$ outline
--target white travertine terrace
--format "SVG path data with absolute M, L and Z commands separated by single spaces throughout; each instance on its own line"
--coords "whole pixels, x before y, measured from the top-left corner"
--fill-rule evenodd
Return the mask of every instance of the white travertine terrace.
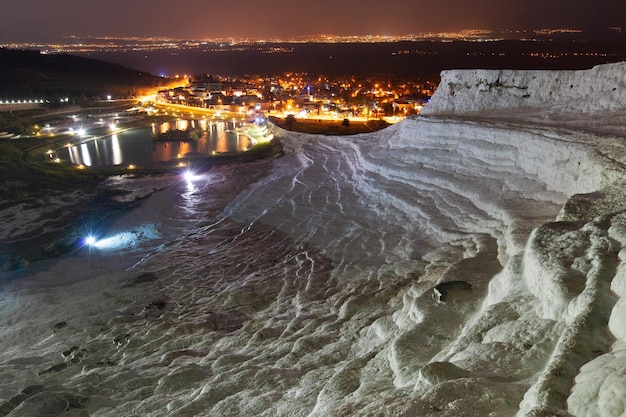
M 243 180 L 236 168 L 210 171 L 194 184 L 177 183 L 151 195 L 142 206 L 119 219 L 110 230 L 130 230 L 138 241 L 124 252 L 91 258 L 91 279 L 78 282 L 67 279 L 84 271 L 85 259 L 64 258 L 2 295 L 2 317 L 0 400 L 11 417 L 51 409 L 51 397 L 78 404 L 94 416 L 144 415 L 149 416 L 533 416 L 622 417 L 626 411 L 626 225 L 625 166 L 626 64 L 618 63 L 581 71 L 448 71 L 422 116 L 406 120 L 384 130 L 355 137 L 311 136 L 272 128 L 283 144 L 286 156 L 272 161 L 266 175 L 258 175 L 232 198 L 215 192 L 216 185 Z M 68 325 L 50 334 L 51 317 Z M 43 282 L 75 282 L 64 286 L 41 286 Z M 17 397 L 19 390 L 30 386 L 29 394 Z

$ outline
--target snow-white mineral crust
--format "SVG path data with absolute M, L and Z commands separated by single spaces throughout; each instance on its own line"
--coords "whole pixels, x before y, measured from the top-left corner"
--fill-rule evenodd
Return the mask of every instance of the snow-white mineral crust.
M 323 137 L 273 129 L 284 145 L 285 156 L 255 168 L 233 167 L 210 170 L 192 183 L 174 182 L 119 219 L 105 234 L 126 233 L 133 245 L 73 254 L 16 276 L 0 292 L 0 414 L 9 416 L 40 415 L 85 416 L 536 416 L 615 417 L 626 414 L 626 234 L 625 164 L 626 64 L 618 63 L 581 71 L 444 71 L 440 88 L 422 113 L 379 132 L 351 137 Z

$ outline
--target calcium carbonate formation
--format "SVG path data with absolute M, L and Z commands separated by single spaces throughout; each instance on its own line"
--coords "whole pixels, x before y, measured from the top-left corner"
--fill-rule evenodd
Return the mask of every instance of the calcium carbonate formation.
M 411 118 L 379 132 L 351 137 L 325 137 L 271 129 L 284 146 L 285 156 L 259 165 L 226 167 L 199 174 L 191 182 L 155 177 L 141 179 L 143 189 L 170 181 L 139 207 L 119 218 L 106 233 L 134 237 L 122 252 L 111 249 L 66 257 L 8 286 L 2 297 L 0 406 L 5 415 L 182 416 L 543 416 L 620 417 L 626 412 L 626 302 L 626 199 L 624 195 L 626 63 L 600 66 L 587 71 L 448 71 L 422 116 Z M 133 187 L 133 179 L 120 178 L 113 186 Z

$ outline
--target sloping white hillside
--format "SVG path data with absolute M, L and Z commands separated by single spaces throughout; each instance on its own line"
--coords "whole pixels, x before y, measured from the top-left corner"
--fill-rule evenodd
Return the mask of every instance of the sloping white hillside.
M 313 136 L 273 129 L 284 145 L 285 156 L 271 161 L 217 168 L 181 182 L 178 177 L 143 179 L 148 183 L 170 184 L 115 221 L 101 238 L 110 240 L 130 232 L 137 238 L 122 250 L 93 248 L 57 259 L 6 285 L 0 297 L 1 348 L 0 409 L 10 417 L 26 415 L 258 416 L 323 417 L 331 416 L 458 417 L 548 416 L 623 417 L 626 409 L 626 207 L 624 125 L 624 63 L 577 72 L 454 71 L 445 73 L 439 90 L 422 115 L 375 133 L 353 137 Z

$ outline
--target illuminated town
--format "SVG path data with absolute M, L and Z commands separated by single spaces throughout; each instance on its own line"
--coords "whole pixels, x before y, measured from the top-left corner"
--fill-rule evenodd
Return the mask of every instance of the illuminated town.
M 375 120 L 385 123 L 395 123 L 409 116 L 418 114 L 434 93 L 440 81 L 440 70 L 452 61 L 460 67 L 490 67 L 500 68 L 504 65 L 535 68 L 559 68 L 592 66 L 600 62 L 625 60 L 626 52 L 622 45 L 596 44 L 574 41 L 583 33 L 576 29 L 560 28 L 529 31 L 497 31 L 473 30 L 400 36 L 367 35 L 359 36 L 322 35 L 279 39 L 222 38 L 187 40 L 162 37 L 66 37 L 59 42 L 45 43 L 0 43 L 0 48 L 32 51 L 44 55 L 67 54 L 123 62 L 125 66 L 153 73 L 163 80 L 162 87 L 148 91 L 137 89 L 102 92 L 97 96 L 88 97 L 62 92 L 57 97 L 35 97 L 21 91 L 0 95 L 0 107 L 2 111 L 37 109 L 71 112 L 83 106 L 85 100 L 118 104 L 117 111 L 142 104 L 141 110 L 156 109 L 161 115 L 176 115 L 176 111 L 201 111 L 203 116 L 231 118 L 247 121 L 294 118 L 313 121 L 364 122 Z M 234 72 L 219 66 L 234 56 L 246 53 L 254 73 Z M 264 69 L 260 63 L 275 62 L 282 67 L 287 62 L 298 62 L 304 58 L 308 60 L 301 68 L 327 61 L 313 70 L 280 71 Z M 186 56 L 168 69 L 152 72 L 151 63 L 178 54 Z M 40 128 L 20 127 L 7 129 L 3 137 L 36 133 Z M 44 134 L 67 130 L 72 135 L 79 128 L 72 123 L 66 123 L 51 130 L 42 129 Z M 325 44 L 338 55 L 335 60 L 316 49 L 316 44 Z M 622 31 L 621 27 L 611 27 L 610 31 L 619 37 Z M 363 70 L 358 59 L 367 59 L 371 63 Z M 374 61 L 385 64 L 373 71 Z M 184 69 L 181 73 L 170 72 L 173 68 Z M 120 122 L 107 119 L 104 123 Z M 367 49 L 357 49 L 366 44 Z M 339 71 L 340 60 L 344 66 Z M 154 61 L 147 60 L 154 54 Z
M 225 38 L 190 40 L 162 37 L 65 37 L 60 42 L 12 43 L 0 44 L 4 49 L 38 50 L 42 54 L 75 54 L 85 56 L 123 58 L 125 65 L 151 72 L 147 54 L 162 52 L 172 56 L 189 52 L 178 69 L 195 62 L 196 66 L 178 74 L 160 70 L 152 74 L 177 81 L 177 88 L 164 89 L 155 96 L 155 101 L 244 114 L 250 111 L 282 117 L 292 114 L 299 118 L 364 119 L 385 118 L 391 122 L 419 112 L 434 92 L 439 81 L 439 70 L 423 60 L 441 65 L 441 60 L 448 59 L 449 47 L 444 45 L 461 44 L 455 51 L 460 66 L 465 58 L 470 64 L 502 66 L 501 60 L 539 68 L 558 65 L 567 66 L 567 62 L 575 62 L 575 66 L 596 64 L 594 60 L 619 60 L 624 58 L 623 48 L 612 49 L 604 45 L 595 45 L 574 41 L 583 31 L 568 28 L 544 29 L 529 31 L 500 30 L 492 31 L 475 29 L 456 32 L 424 33 L 399 36 L 369 35 L 349 36 L 323 35 L 277 39 Z M 244 52 L 264 56 L 290 55 L 297 62 L 299 49 L 313 44 L 374 44 L 385 45 L 381 52 L 394 72 L 351 73 L 347 71 L 331 73 L 324 70 L 337 67 L 334 63 L 313 71 L 261 71 L 251 74 L 234 74 L 224 70 L 201 67 L 196 59 L 203 54 L 213 54 L 211 64 L 220 63 L 224 57 Z M 0 97 L 0 105 L 46 107 L 48 97 L 17 97 Z M 112 98 L 135 100 L 139 94 L 131 94 Z M 77 98 L 70 96 L 62 105 L 77 104 Z M 621 37 L 622 27 L 611 27 L 611 32 Z M 570 40 L 558 44 L 552 40 L 563 36 Z M 146 68 L 134 66 L 145 58 Z M 518 43 L 511 47 L 510 40 Z
M 278 76 L 234 79 L 209 75 L 192 78 L 187 86 L 174 89 L 160 91 L 156 100 L 161 103 L 178 104 L 204 108 L 242 113 L 254 112 L 285 117 L 288 113 L 300 118 L 325 119 L 363 118 L 368 119 L 385 117 L 391 121 L 417 113 L 433 94 L 436 88 L 436 80 L 419 79 L 413 80 L 384 80 L 369 78 L 347 78 L 311 77 L 307 74 L 295 73 L 288 73 Z
M 410 42 L 446 42 L 455 41 L 478 42 L 490 42 L 511 39 L 530 41 L 544 41 L 560 35 L 583 35 L 582 30 L 566 28 L 543 28 L 530 31 L 520 30 L 505 30 L 497 31 L 477 29 L 469 29 L 456 32 L 430 32 L 402 35 L 379 35 L 375 34 L 357 35 L 339 35 L 325 34 L 284 38 L 240 38 L 234 37 L 195 39 L 184 39 L 161 37 L 68 36 L 57 42 L 10 42 L 0 43 L 0 47 L 15 49 L 38 49 L 45 53 L 77 53 L 127 51 L 151 51 L 175 49 L 181 50 L 198 48 L 208 51 L 261 50 L 267 53 L 280 53 L 291 52 L 291 48 L 274 47 L 275 44 L 328 43 L 387 43 Z M 622 27 L 611 27 L 610 31 L 616 34 L 622 34 Z

